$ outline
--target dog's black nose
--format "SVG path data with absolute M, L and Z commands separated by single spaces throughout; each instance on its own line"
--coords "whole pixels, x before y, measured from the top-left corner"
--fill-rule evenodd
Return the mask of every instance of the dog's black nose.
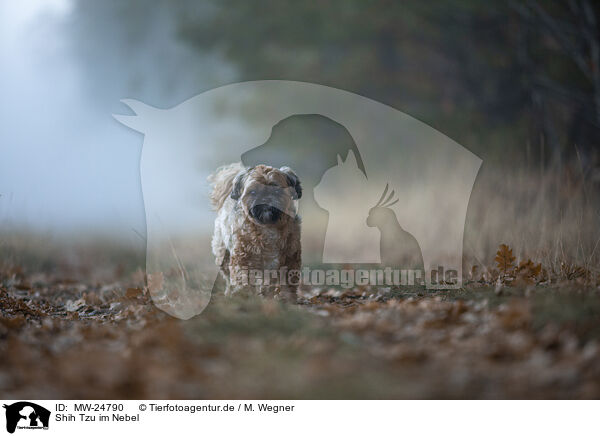
M 272 206 L 263 204 L 253 206 L 250 210 L 250 213 L 252 217 L 261 223 L 266 224 L 271 224 L 277 222 L 281 216 L 282 212 L 278 209 Z

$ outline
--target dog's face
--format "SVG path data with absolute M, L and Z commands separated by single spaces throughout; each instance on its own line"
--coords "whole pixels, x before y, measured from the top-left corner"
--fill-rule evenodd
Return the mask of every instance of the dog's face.
M 274 168 L 266 165 L 258 165 L 244 171 L 236 176 L 230 197 L 235 200 L 239 200 L 246 215 L 256 223 L 262 225 L 274 225 L 282 221 L 286 215 L 294 218 L 296 214 L 296 201 L 302 197 L 302 190 L 299 179 L 289 167 Z

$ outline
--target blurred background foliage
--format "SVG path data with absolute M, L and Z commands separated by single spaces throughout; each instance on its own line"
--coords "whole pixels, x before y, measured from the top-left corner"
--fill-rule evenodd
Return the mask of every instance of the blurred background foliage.
M 145 226 L 139 171 L 142 137 L 118 124 L 110 115 L 126 111 L 119 100 L 130 97 L 156 107 L 170 108 L 206 90 L 240 81 L 278 79 L 312 82 L 346 90 L 383 102 L 430 125 L 484 159 L 472 193 L 465 225 L 465 263 L 490 265 L 500 242 L 512 246 L 517 257 L 526 256 L 558 267 L 565 258 L 582 265 L 598 265 L 600 256 L 600 46 L 599 27 L 600 5 L 592 0 L 454 1 L 265 0 L 47 0 L 58 5 L 52 14 L 38 6 L 34 17 L 13 32 L 14 50 L 9 50 L 0 81 L 6 101 L 0 141 L 10 145 L 0 179 L 0 221 L 16 223 L 21 232 L 52 231 L 117 239 L 143 253 Z M 0 23 L 11 24 L 21 8 L 13 3 L 1 4 Z
M 115 47 L 129 60 L 141 51 L 152 51 L 157 58 L 161 56 L 149 36 L 168 21 L 175 37 L 200 57 L 219 59 L 230 68 L 229 73 L 203 80 L 198 76 L 197 89 L 205 89 L 234 81 L 266 79 L 281 79 L 313 82 L 343 89 L 375 99 L 406 112 L 448 135 L 486 160 L 492 158 L 494 163 L 535 162 L 550 163 L 575 161 L 590 176 L 598 165 L 598 144 L 600 120 L 600 57 L 598 23 L 599 5 L 588 0 L 509 2 L 504 1 L 484 2 L 466 0 L 444 1 L 363 1 L 357 0 L 293 1 L 185 0 L 175 1 L 109 0 L 105 1 L 79 0 L 75 6 L 74 17 L 84 35 L 81 50 L 90 52 L 90 33 L 105 45 L 107 38 L 117 38 Z M 94 66 L 95 75 L 103 71 Z

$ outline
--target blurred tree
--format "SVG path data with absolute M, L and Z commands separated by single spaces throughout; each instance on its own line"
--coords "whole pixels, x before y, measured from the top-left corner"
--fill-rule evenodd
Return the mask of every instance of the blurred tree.
M 184 89 L 205 89 L 237 80 L 282 79 L 313 82 L 344 89 L 381 101 L 419 118 L 486 158 L 537 162 L 546 158 L 571 156 L 577 145 L 590 163 L 599 143 L 600 103 L 599 52 L 597 23 L 599 6 L 590 0 L 578 0 L 513 3 L 509 1 L 483 2 L 473 0 L 433 1 L 293 0 L 183 0 L 172 2 L 163 0 L 126 2 L 78 0 L 75 15 L 85 45 L 79 43 L 81 56 L 95 66 L 89 70 L 111 74 L 113 63 L 103 64 L 102 56 L 115 58 L 114 51 L 119 50 L 126 64 L 144 58 L 134 77 L 158 75 L 177 82 L 176 76 L 197 77 L 198 84 Z M 205 59 L 211 57 L 233 65 L 238 73 L 213 76 L 208 83 L 200 63 L 192 63 L 184 72 L 173 67 L 195 54 L 198 59 Z M 182 50 L 177 62 L 155 62 L 151 69 L 145 59 L 168 59 L 175 49 Z M 164 39 L 179 38 L 178 45 L 165 44 Z M 109 50 L 94 45 L 109 40 Z M 174 31 L 157 31 L 172 26 Z
M 565 106 L 569 117 L 567 139 L 579 148 L 585 167 L 598 166 L 598 130 L 600 126 L 600 30 L 598 22 L 600 8 L 598 3 L 593 3 L 588 0 L 548 1 L 542 2 L 530 1 L 523 3 L 514 3 L 513 7 L 518 13 L 527 27 L 527 36 L 520 45 L 520 60 L 530 80 L 530 90 L 534 101 L 542 112 L 548 137 L 555 143 L 558 139 L 544 110 L 545 102 L 559 102 Z
M 560 158 L 565 145 L 569 155 L 575 142 L 588 151 L 597 145 L 600 114 L 600 92 L 598 34 L 596 20 L 599 8 L 588 0 L 569 0 L 565 5 L 553 2 L 518 4 L 464 0 L 448 2 L 330 0 L 321 2 L 272 0 L 260 1 L 214 1 L 211 13 L 193 14 L 187 10 L 181 21 L 182 36 L 199 48 L 212 48 L 222 52 L 239 67 L 242 79 L 279 78 L 310 81 L 347 89 L 382 101 L 412 114 L 484 154 L 490 151 L 476 144 L 481 141 L 513 159 L 515 153 L 506 153 L 508 138 L 511 149 L 523 150 L 525 143 L 548 144 L 555 158 Z
M 205 9 L 195 15 L 192 7 L 186 8 L 181 20 L 181 33 L 183 38 L 203 50 L 211 48 L 222 53 L 239 68 L 241 80 L 252 80 L 273 78 L 314 82 L 345 89 L 370 97 L 406 111 L 465 143 L 477 143 L 479 132 L 519 119 L 527 96 L 514 82 L 519 67 L 505 50 L 509 35 L 508 23 L 510 19 L 508 6 L 494 7 L 474 1 L 448 2 L 387 1 L 333 0 L 320 2 L 300 1 L 248 1 L 227 0 L 215 2 L 210 14 Z

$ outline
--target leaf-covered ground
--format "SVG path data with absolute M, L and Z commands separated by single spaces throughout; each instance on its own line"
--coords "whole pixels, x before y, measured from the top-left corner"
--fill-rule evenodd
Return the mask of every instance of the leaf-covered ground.
M 156 309 L 141 286 L 139 274 L 115 274 L 114 279 L 93 280 L 90 270 L 34 273 L 14 268 L 2 271 L 0 282 L 0 397 L 9 398 L 391 398 L 600 398 L 600 291 L 596 286 L 575 284 L 492 287 L 472 284 L 460 290 L 433 292 L 415 288 L 397 289 L 303 289 L 297 306 L 259 297 L 215 295 L 205 312 L 190 321 L 176 320 Z

